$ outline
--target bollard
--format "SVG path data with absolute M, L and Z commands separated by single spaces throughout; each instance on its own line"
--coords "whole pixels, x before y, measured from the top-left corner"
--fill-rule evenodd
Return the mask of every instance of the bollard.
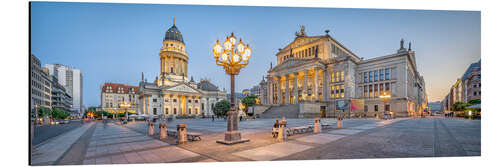
M 182 144 L 187 142 L 187 135 L 186 128 L 186 124 L 179 124 L 177 125 L 177 129 L 178 139 L 177 144 Z
M 320 118 L 315 118 L 314 123 L 314 133 L 321 133 L 322 129 L 320 121 Z
M 149 122 L 149 126 L 148 135 L 152 136 L 152 134 L 153 136 L 155 132 L 154 131 L 154 123 L 153 122 Z
M 165 123 L 160 123 L 159 127 L 160 131 L 160 139 L 166 139 L 168 138 L 167 131 L 167 124 Z
M 343 118 L 339 117 L 338 116 L 337 123 L 337 128 L 339 129 L 343 128 Z
M 285 120 L 281 120 L 283 121 L 279 121 L 278 139 L 278 141 L 282 142 L 283 141 L 287 141 L 286 127 L 287 121 Z

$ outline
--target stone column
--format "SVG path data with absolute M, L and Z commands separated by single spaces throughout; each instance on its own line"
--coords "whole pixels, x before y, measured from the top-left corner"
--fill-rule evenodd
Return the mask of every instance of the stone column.
M 298 104 L 298 96 L 299 98 L 298 93 L 298 72 L 295 72 L 294 75 L 294 96 L 295 96 L 294 100 L 294 104 Z
M 167 124 L 165 123 L 160 123 L 159 127 L 160 131 L 160 139 L 166 139 L 168 138 L 167 131 Z
M 147 114 L 150 115 L 150 107 L 149 100 L 149 96 L 145 97 L 148 98 L 146 100 L 147 110 Z
M 180 144 L 187 143 L 187 137 L 186 126 L 187 128 L 186 124 L 178 124 L 177 127 L 177 133 L 178 139 L 177 144 Z
M 278 87 L 277 85 L 278 89 L 278 95 L 277 100 L 278 98 L 278 104 L 282 104 L 281 101 L 281 96 L 282 92 L 281 87 L 281 76 L 276 77 L 278 78 Z
M 287 127 L 286 126 L 287 122 L 286 120 L 283 120 L 279 121 L 278 139 L 278 141 L 282 142 L 283 141 L 287 141 L 287 136 L 288 138 L 286 131 Z
M 329 84 L 328 85 L 329 81 L 328 83 L 329 74 L 327 70 L 324 70 L 323 73 L 323 94 L 322 92 L 323 96 L 323 101 L 328 101 L 329 97 L 328 99 L 329 96 L 327 95 L 329 94 L 328 90 Z
M 314 68 L 314 85 L 313 89 L 314 91 L 313 93 L 315 98 L 313 99 L 315 100 L 319 100 L 318 95 L 318 71 L 319 69 L 318 68 Z
M 321 133 L 322 129 L 320 128 L 322 128 L 320 122 L 320 118 L 315 118 L 314 123 L 314 133 Z
M 308 74 L 307 70 L 308 69 L 304 70 L 304 80 L 303 87 L 303 91 L 305 94 L 305 100 L 309 100 L 307 99 L 308 95 Z
M 155 131 L 154 133 L 155 129 L 154 131 L 154 124 L 151 120 L 148 125 L 149 125 L 148 131 L 148 135 L 150 136 L 154 135 Z
M 184 108 L 186 115 L 189 115 L 189 109 L 188 105 L 189 99 L 191 97 L 187 96 L 186 96 L 184 104 L 186 104 L 184 106 L 185 110 Z M 191 113 L 192 115 L 192 110 Z
M 285 104 L 289 104 L 290 100 L 290 96 L 289 85 L 289 74 L 286 74 L 285 77 Z
M 177 95 L 177 101 L 178 105 L 177 112 L 178 115 L 182 115 L 181 103 L 181 99 L 182 99 L 180 95 Z

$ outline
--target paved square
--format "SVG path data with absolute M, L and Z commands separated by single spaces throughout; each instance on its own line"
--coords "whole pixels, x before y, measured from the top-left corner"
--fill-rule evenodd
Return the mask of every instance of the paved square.
M 335 134 L 339 134 L 350 135 L 359 133 L 365 130 L 346 129 L 339 129 L 341 130 L 336 130 L 328 131 L 328 133 Z
M 246 158 L 259 161 L 266 161 L 275 159 L 290 155 L 299 152 L 309 149 L 314 147 L 298 144 L 296 144 L 288 142 L 284 142 L 282 143 L 272 144 L 270 145 L 257 148 L 249 150 L 233 153 L 235 155 Z
M 317 135 L 312 135 L 303 137 L 296 139 L 296 140 L 304 142 L 319 144 L 324 144 L 335 141 L 346 136 L 341 135 L 327 134 L 315 134 Z

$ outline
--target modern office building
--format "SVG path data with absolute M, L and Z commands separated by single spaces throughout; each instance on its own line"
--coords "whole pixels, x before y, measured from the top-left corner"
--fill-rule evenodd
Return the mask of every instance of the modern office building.
M 48 68 L 49 72 L 49 74 L 55 76 L 55 78 L 57 78 L 59 84 L 60 84 L 65 87 L 66 90 L 72 98 L 72 106 L 71 111 L 76 113 L 77 114 L 83 114 L 84 112 L 82 104 L 83 96 L 83 81 L 82 74 L 81 70 L 75 68 L 60 64 L 46 64 L 46 68 Z

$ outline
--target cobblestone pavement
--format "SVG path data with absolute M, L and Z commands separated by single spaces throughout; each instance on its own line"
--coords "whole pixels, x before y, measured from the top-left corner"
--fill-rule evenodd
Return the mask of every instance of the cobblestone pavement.
M 177 145 L 175 137 L 170 136 L 166 139 L 160 140 L 158 134 L 158 122 L 155 126 L 156 135 L 146 136 L 147 126 L 145 122 L 139 121 L 126 125 L 97 123 L 93 131 L 88 131 L 88 137 L 81 136 L 80 140 L 86 140 L 87 144 L 79 147 L 84 153 L 79 160 L 73 160 L 67 155 L 62 159 L 71 164 L 112 164 L 135 163 L 194 162 L 243 161 L 288 160 L 340 159 L 361 158 L 431 157 L 450 156 L 480 156 L 480 121 L 476 120 L 432 118 L 420 119 L 402 119 L 392 120 L 356 119 L 344 119 L 344 128 L 340 129 L 335 128 L 323 129 L 322 133 L 317 134 L 309 133 L 290 136 L 287 142 L 278 142 L 269 135 L 275 119 L 263 119 L 239 122 L 242 138 L 250 139 L 250 142 L 228 146 L 214 142 L 223 138 L 227 123 L 223 120 L 199 119 L 180 119 L 169 122 L 167 127 L 173 130 L 178 123 L 187 123 L 188 132 L 197 132 L 202 133 L 202 140 L 180 145 Z M 313 119 L 288 119 L 288 127 L 293 127 L 313 124 Z M 323 119 L 321 123 L 336 124 L 336 119 Z

